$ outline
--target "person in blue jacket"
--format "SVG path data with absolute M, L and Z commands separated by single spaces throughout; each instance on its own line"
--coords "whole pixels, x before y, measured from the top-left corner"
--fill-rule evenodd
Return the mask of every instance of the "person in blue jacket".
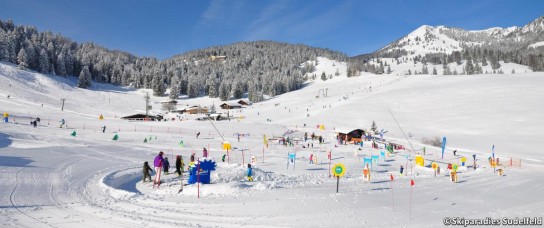
M 249 181 L 253 181 L 252 174 L 253 176 L 251 164 L 248 164 L 247 175 L 248 182 Z
M 400 169 L 400 175 L 402 178 L 403 174 L 404 168 L 401 164 Z

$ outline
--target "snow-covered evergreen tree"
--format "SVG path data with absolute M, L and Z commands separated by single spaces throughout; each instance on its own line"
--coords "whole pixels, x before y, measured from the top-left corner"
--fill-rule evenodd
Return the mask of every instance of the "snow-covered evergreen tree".
M 29 65 L 28 64 L 28 57 L 24 48 L 21 48 L 17 56 L 18 64 L 18 68 L 23 70 L 27 69 Z
M 87 88 L 91 86 L 91 74 L 88 66 L 84 66 L 80 73 L 78 83 L 78 87 L 81 88 Z
M 170 84 L 170 91 L 169 98 L 172 100 L 178 99 L 179 95 L 180 95 L 180 91 L 179 78 L 178 76 L 174 76 L 171 81 Z
M 50 73 L 50 67 L 49 58 L 47 53 L 45 49 L 42 49 L 39 56 L 39 67 L 40 72 L 45 74 Z
M 60 52 L 60 53 L 57 58 L 57 64 L 56 73 L 59 75 L 63 76 L 67 75 L 66 65 L 66 57 L 63 52 Z

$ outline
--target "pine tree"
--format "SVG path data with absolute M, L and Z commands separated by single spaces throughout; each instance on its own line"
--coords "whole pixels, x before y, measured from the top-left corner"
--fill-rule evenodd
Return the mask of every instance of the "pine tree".
M 28 62 L 28 57 L 24 48 L 21 48 L 17 56 L 17 59 L 19 63 L 18 66 L 18 68 L 24 70 L 28 68 L 29 67 Z
M 57 66 L 56 73 L 59 75 L 63 76 L 67 75 L 67 72 L 65 64 L 66 62 L 66 58 L 64 53 L 62 52 L 61 52 L 58 57 L 57 60 Z
M 208 78 L 206 82 L 207 89 L 208 93 L 208 95 L 210 98 L 214 98 L 218 97 L 218 90 L 217 86 L 215 73 L 212 73 Z
M 50 71 L 49 58 L 47 53 L 45 49 L 42 49 L 40 53 L 39 62 L 39 70 L 40 72 L 45 74 L 50 73 Z
M 389 65 L 387 69 L 387 74 L 391 74 L 392 73 L 391 68 Z
M 172 100 L 178 99 L 180 93 L 179 78 L 180 77 L 174 76 L 171 81 L 170 86 L 170 91 L 169 98 Z
M 243 94 L 243 87 L 241 83 L 237 80 L 233 82 L 232 89 L 231 93 L 235 99 L 238 99 L 242 98 Z
M 324 71 L 323 71 L 321 75 L 321 80 L 326 81 L 327 79 L 327 77 Z
M 152 83 L 153 95 L 156 96 L 163 96 L 165 92 L 166 88 L 163 81 L 162 80 L 162 75 L 159 73 L 158 73 L 153 76 Z
M 433 75 L 437 75 L 437 71 L 436 67 L 433 66 L 433 69 L 432 73 Z
M 84 66 L 79 76 L 78 85 L 79 88 L 87 88 L 91 86 L 91 74 L 88 66 Z
M 428 69 L 426 65 L 423 65 L 422 68 L 421 74 L 428 74 Z
M 470 57 L 467 57 L 466 62 L 465 71 L 467 75 L 471 75 L 474 74 L 474 66 Z
M 229 86 L 226 82 L 222 81 L 219 87 L 219 97 L 221 101 L 224 101 L 229 100 L 230 96 L 230 90 Z
M 373 132 L 377 132 L 377 128 L 378 128 L 375 121 L 373 120 L 372 122 L 371 129 Z

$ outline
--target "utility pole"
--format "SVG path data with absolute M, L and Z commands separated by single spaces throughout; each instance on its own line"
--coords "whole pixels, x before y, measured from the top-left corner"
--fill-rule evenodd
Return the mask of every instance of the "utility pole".
M 149 101 L 150 99 L 149 94 L 150 93 L 146 92 L 146 96 L 145 94 L 144 98 L 146 102 L 146 110 L 145 108 L 146 112 L 146 118 L 148 117 L 149 105 Z
M 62 103 L 61 111 L 63 111 L 64 107 L 64 104 L 66 99 L 61 99 Z

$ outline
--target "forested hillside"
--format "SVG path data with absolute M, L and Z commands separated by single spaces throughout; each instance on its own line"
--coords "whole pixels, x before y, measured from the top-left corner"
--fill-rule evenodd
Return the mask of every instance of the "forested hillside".
M 242 97 L 246 92 L 252 102 L 260 102 L 265 95 L 273 96 L 299 89 L 304 80 L 302 76 L 308 69 L 300 65 L 319 56 L 346 62 L 347 56 L 339 52 L 299 44 L 295 45 L 268 41 L 242 42 L 224 46 L 211 47 L 204 49 L 191 51 L 162 61 L 155 58 L 135 56 L 126 52 L 107 49 L 93 43 L 84 43 L 80 44 L 60 35 L 49 32 L 40 32 L 33 26 L 17 26 L 11 21 L 0 21 L 0 60 L 16 64 L 22 69 L 34 70 L 45 74 L 65 76 L 79 76 L 78 87 L 85 88 L 92 86 L 92 81 L 109 83 L 136 88 L 152 88 L 155 96 L 162 96 L 170 88 L 170 97 L 175 98 L 182 93 L 192 97 L 204 96 L 219 97 L 223 100 Z

